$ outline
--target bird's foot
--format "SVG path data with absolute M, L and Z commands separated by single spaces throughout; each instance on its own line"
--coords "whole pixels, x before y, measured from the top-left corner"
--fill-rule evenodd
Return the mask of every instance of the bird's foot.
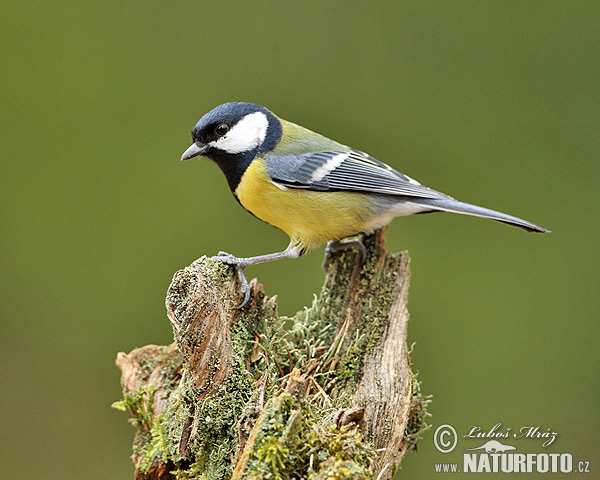
M 333 241 L 335 240 L 329 241 L 325 249 L 324 260 L 323 258 L 322 267 L 323 269 L 327 270 L 327 265 L 329 262 L 331 255 L 342 250 L 353 249 L 357 250 L 360 257 L 360 264 L 362 265 L 365 261 L 367 256 L 367 252 L 365 247 L 363 243 L 358 239 L 348 239 L 350 240 Z
M 250 290 L 249 283 L 245 275 L 244 269 L 248 264 L 246 260 L 247 259 L 235 257 L 234 255 L 222 251 L 210 259 L 220 261 L 226 264 L 234 266 L 241 286 L 241 291 L 244 295 L 244 298 L 240 305 L 233 308 L 237 310 L 243 308 L 248 303 L 250 296 Z

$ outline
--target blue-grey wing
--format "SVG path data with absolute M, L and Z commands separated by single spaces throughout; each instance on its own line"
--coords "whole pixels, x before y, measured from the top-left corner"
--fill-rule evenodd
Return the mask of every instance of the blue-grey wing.
M 274 182 L 285 187 L 323 191 L 351 191 L 439 199 L 447 199 L 451 197 L 422 185 L 413 179 L 393 169 L 389 166 L 363 152 L 352 149 L 345 150 L 316 152 L 294 155 L 280 155 L 270 154 L 265 159 L 268 173 Z

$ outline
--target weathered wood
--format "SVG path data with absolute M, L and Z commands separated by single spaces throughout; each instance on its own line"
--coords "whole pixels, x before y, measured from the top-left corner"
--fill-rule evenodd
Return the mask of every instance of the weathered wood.
M 322 290 L 311 306 L 290 319 L 276 315 L 276 299 L 266 297 L 258 281 L 251 281 L 251 300 L 241 311 L 233 308 L 242 301 L 234 269 L 204 257 L 176 273 L 166 296 L 167 313 L 174 330 L 176 344 L 166 347 L 147 346 L 118 356 L 117 364 L 122 371 L 124 399 L 116 405 L 131 410 L 137 430 L 133 455 L 137 478 L 167 478 L 177 470 L 179 478 L 390 478 L 408 448 L 414 445 L 422 427 L 427 400 L 422 398 L 410 366 L 406 340 L 408 316 L 406 305 L 410 274 L 408 253 L 391 254 L 384 249 L 385 230 L 361 238 L 368 251 L 363 264 L 355 251 L 339 252 L 327 260 L 327 273 Z M 344 452 L 336 449 L 335 444 L 346 444 Z
M 412 398 L 412 376 L 406 342 L 409 314 L 406 307 L 410 274 L 408 254 L 392 255 L 384 249 L 384 234 L 373 237 L 374 263 L 369 269 L 375 275 L 353 275 L 349 303 L 346 308 L 351 318 L 349 328 L 350 333 L 358 331 L 373 335 L 372 348 L 366 349 L 361 360 L 362 366 L 352 403 L 364 407 L 364 428 L 379 453 L 374 466 L 376 473 L 387 467 L 391 473 L 395 464 L 401 460 L 408 446 L 404 439 Z M 381 304 L 373 308 L 373 298 Z M 349 336 L 341 347 L 349 346 Z

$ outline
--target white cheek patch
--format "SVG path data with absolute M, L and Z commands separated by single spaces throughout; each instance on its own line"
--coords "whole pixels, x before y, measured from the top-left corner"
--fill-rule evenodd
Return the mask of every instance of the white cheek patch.
M 336 168 L 345 160 L 350 156 L 346 153 L 341 153 L 332 157 L 325 163 L 316 169 L 313 173 L 310 179 L 310 182 L 317 182 L 324 178 L 328 174 Z
M 210 146 L 230 154 L 235 154 L 249 151 L 262 144 L 265 138 L 268 126 L 268 120 L 265 114 L 261 112 L 255 112 L 245 116 L 225 135 L 217 140 L 209 143 Z

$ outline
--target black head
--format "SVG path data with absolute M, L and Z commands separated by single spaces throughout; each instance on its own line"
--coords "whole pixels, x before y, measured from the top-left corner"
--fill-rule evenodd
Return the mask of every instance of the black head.
M 266 108 L 256 104 L 243 102 L 229 102 L 215 108 L 201 118 L 192 131 L 192 138 L 197 149 L 185 153 L 181 160 L 200 155 L 214 156 L 246 154 L 250 152 L 257 153 L 264 153 L 274 148 L 281 136 L 281 122 Z
M 281 124 L 277 117 L 266 108 L 256 104 L 243 102 L 231 102 L 220 105 L 209 112 L 200 119 L 192 131 L 193 144 L 184 152 L 181 161 L 201 155 L 208 157 L 217 163 L 225 174 L 233 192 L 248 165 L 257 155 L 261 155 L 273 149 L 280 139 L 282 131 Z

